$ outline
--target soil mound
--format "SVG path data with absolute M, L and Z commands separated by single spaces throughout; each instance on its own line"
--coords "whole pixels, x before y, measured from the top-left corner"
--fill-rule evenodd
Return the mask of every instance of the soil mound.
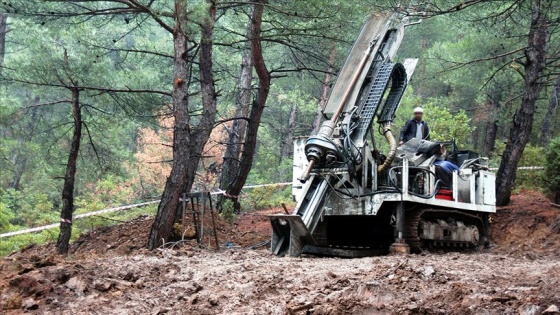
M 503 207 L 499 207 L 496 214 L 492 216 L 492 220 L 491 235 L 492 241 L 498 245 L 493 251 L 499 253 L 514 255 L 521 255 L 536 256 L 549 255 L 560 257 L 560 209 L 551 203 L 544 194 L 536 191 L 521 191 L 519 194 L 513 195 L 510 205 Z

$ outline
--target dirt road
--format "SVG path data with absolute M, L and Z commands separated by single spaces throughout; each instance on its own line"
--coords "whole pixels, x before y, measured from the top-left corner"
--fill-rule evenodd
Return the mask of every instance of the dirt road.
M 553 304 L 560 305 L 560 261 L 551 258 L 539 259 L 503 256 L 489 253 L 469 254 L 437 254 L 348 259 L 306 257 L 302 258 L 279 258 L 272 256 L 266 251 L 232 250 L 216 253 L 191 249 L 186 251 L 165 250 L 154 256 L 139 255 L 60 263 L 50 266 L 48 261 L 35 261 L 37 267 L 27 266 L 31 271 L 16 275 L 8 281 L 11 289 L 4 292 L 1 304 L 8 314 L 19 314 L 23 304 L 25 311 L 49 314 L 238 314 L 285 314 L 288 308 L 311 303 L 316 314 L 540 314 Z
M 152 252 L 145 251 L 144 245 L 151 218 L 145 217 L 117 226 L 97 230 L 83 236 L 73 245 L 71 255 L 64 257 L 56 256 L 53 245 L 31 247 L 0 259 L 0 314 L 37 313 L 42 314 L 285 314 L 290 309 L 306 305 L 312 306 L 314 314 L 559 314 L 560 300 L 560 211 L 551 207 L 546 198 L 536 192 L 515 196 L 511 205 L 501 209 L 493 218 L 493 240 L 499 245 L 492 250 L 475 253 L 428 253 L 421 255 L 370 257 L 359 259 L 305 257 L 299 258 L 281 258 L 271 255 L 266 249 L 252 250 L 246 248 L 269 237 L 269 227 L 265 218 L 254 214 L 243 216 L 233 225 L 219 222 L 220 242 L 232 242 L 237 247 L 219 252 L 197 248 L 193 240 L 178 250 L 162 249 Z

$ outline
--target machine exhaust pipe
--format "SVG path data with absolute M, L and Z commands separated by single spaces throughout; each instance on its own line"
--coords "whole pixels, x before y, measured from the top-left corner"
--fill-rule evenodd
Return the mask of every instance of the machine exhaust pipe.
M 396 141 L 391 131 L 391 123 L 389 122 L 383 125 L 383 133 L 390 146 L 389 152 L 387 158 L 383 164 L 379 166 L 378 167 L 378 172 L 380 173 L 386 171 L 391 165 L 396 155 L 397 145 Z

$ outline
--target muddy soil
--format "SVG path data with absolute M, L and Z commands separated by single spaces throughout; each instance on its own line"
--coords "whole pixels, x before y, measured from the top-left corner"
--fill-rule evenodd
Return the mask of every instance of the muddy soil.
M 30 247 L 0 260 L 0 313 L 7 314 L 33 313 L 38 314 L 286 314 L 289 309 L 310 308 L 313 314 L 560 314 L 560 209 L 556 208 L 540 193 L 525 192 L 515 196 L 511 205 L 502 209 L 493 217 L 492 236 L 498 247 L 475 253 L 425 253 L 418 255 L 376 257 L 353 259 L 307 257 L 295 258 L 281 258 L 271 255 L 261 244 L 268 239 L 270 233 L 265 213 L 282 212 L 278 209 L 242 215 L 234 224 L 218 221 L 220 251 L 197 246 L 194 240 L 183 241 L 173 249 L 169 246 L 150 252 L 143 248 L 152 218 L 142 217 L 122 225 L 97 230 L 84 235 L 74 244 L 68 257 L 55 256 L 53 245 Z M 226 242 L 233 248 L 223 248 Z M 306 314 L 304 309 L 294 314 Z

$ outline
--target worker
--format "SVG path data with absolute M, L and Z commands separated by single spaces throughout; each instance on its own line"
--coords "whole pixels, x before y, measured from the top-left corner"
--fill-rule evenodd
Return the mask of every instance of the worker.
M 441 186 L 438 188 L 444 187 L 447 189 L 452 189 L 453 185 L 453 172 L 460 169 L 453 163 L 449 161 L 438 160 L 433 163 L 436 166 L 435 171 L 437 179 L 441 181 Z
M 485 249 L 491 249 L 495 247 L 496 245 L 490 241 L 490 218 L 489 213 L 484 213 L 482 214 L 483 228 L 483 245 Z
M 423 109 L 420 107 L 416 107 L 414 110 L 414 118 L 407 121 L 401 131 L 399 139 L 399 146 L 413 138 L 418 138 L 424 140 L 430 140 L 430 133 L 428 125 L 422 118 L 423 116 Z

